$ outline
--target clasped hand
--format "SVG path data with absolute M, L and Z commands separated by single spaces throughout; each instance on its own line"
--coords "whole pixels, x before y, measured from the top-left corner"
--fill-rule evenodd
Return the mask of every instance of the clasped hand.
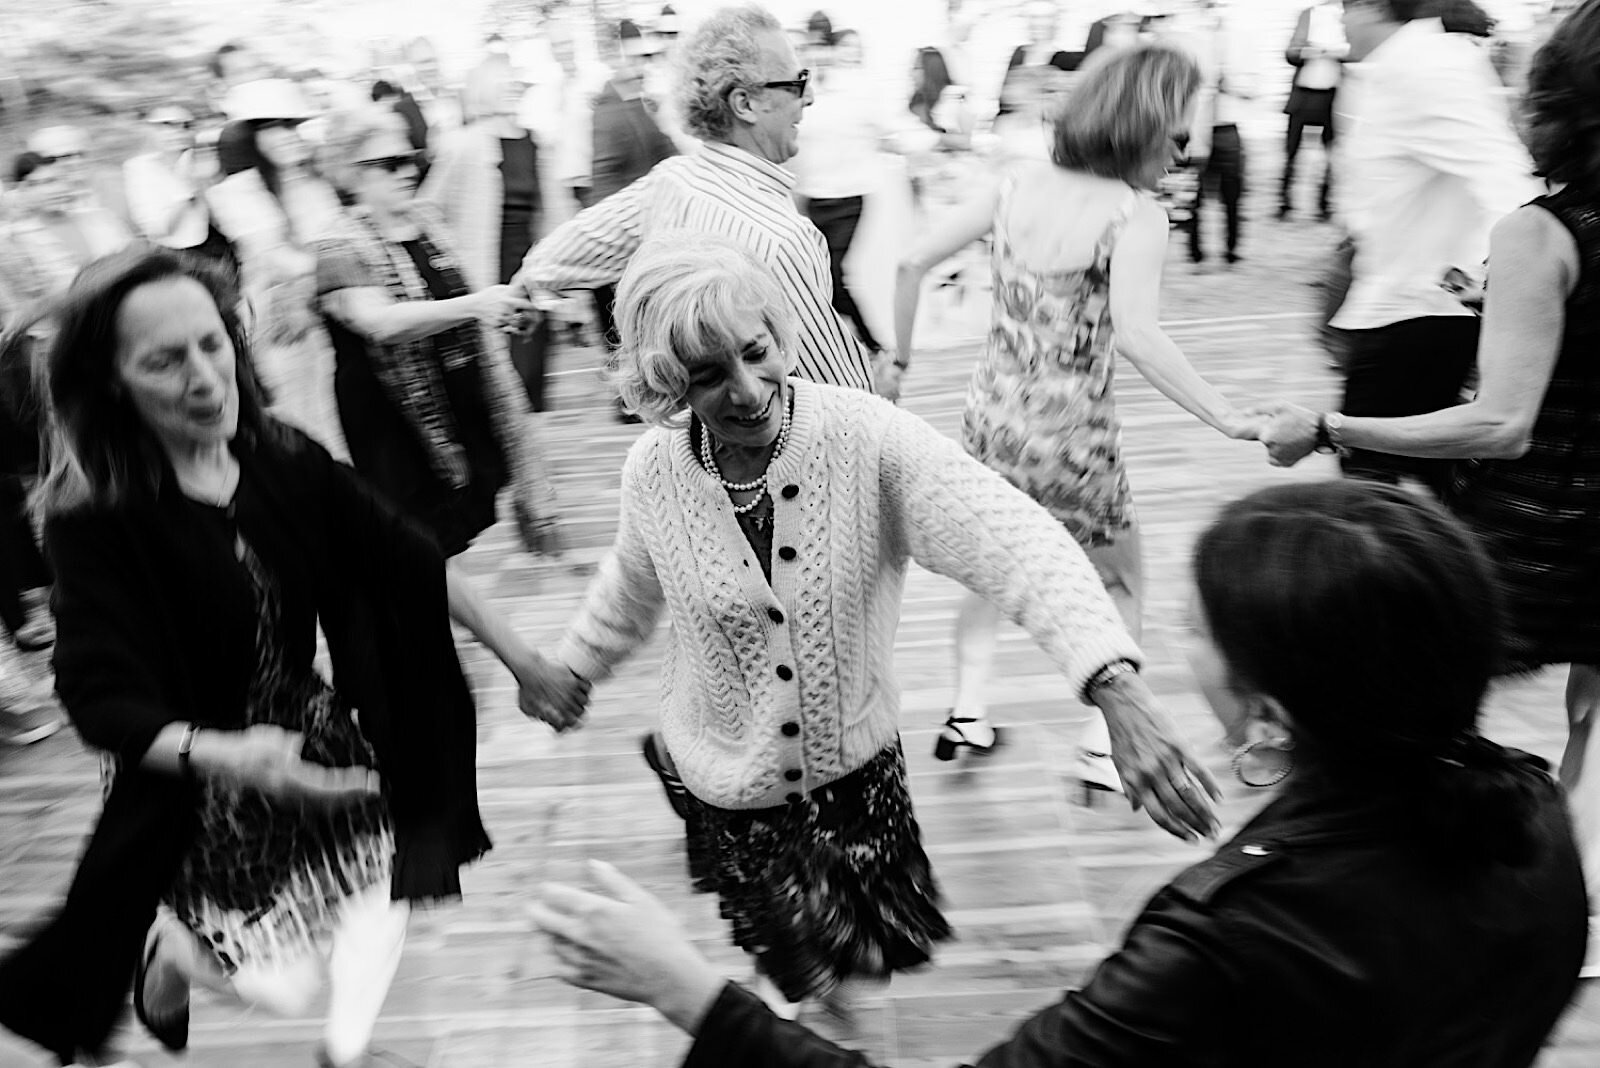
M 558 732 L 581 727 L 591 688 L 591 683 L 563 665 L 533 653 L 528 661 L 513 670 L 519 686 L 519 708 L 525 716 L 546 722 Z
M 1291 402 L 1279 402 L 1269 410 L 1270 418 L 1257 439 L 1268 449 L 1269 461 L 1274 466 L 1291 467 L 1316 449 L 1320 413 Z

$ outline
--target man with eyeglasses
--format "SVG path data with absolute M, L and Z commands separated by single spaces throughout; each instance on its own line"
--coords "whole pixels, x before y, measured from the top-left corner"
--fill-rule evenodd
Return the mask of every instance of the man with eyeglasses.
M 777 271 L 801 326 L 797 374 L 814 381 L 863 389 L 873 388 L 874 372 L 868 352 L 833 308 L 830 263 L 823 235 L 797 209 L 793 199 L 794 177 L 782 167 L 798 151 L 798 125 L 812 98 L 808 71 L 802 70 L 780 22 L 764 9 L 744 7 L 723 9 L 708 17 L 681 46 L 683 76 L 679 91 L 685 123 L 702 143 L 699 152 L 664 160 L 643 177 L 559 227 L 530 251 L 514 283 L 529 292 L 589 289 L 614 284 L 648 232 L 658 228 L 685 228 L 719 234 L 743 244 Z

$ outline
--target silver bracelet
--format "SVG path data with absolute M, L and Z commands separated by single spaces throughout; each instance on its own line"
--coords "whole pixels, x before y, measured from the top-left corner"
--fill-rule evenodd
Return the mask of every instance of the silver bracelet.
M 1083 698 L 1091 703 L 1096 692 L 1121 675 L 1138 672 L 1138 665 L 1125 657 L 1106 664 L 1091 676 L 1083 687 Z
M 194 772 L 191 761 L 192 749 L 200 728 L 197 724 L 191 722 L 186 725 L 182 734 L 177 749 L 177 757 L 179 770 L 181 777 L 187 780 L 193 780 Z

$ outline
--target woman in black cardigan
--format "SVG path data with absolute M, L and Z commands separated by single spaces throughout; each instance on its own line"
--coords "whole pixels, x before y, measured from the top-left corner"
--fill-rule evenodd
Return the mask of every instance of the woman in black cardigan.
M 134 978 L 135 1011 L 169 1049 L 186 1044 L 189 983 L 200 982 L 285 1008 L 309 1000 L 325 957 L 332 990 L 322 1064 L 359 1064 L 400 954 L 409 903 L 459 895 L 459 868 L 490 848 L 476 802 L 474 705 L 455 654 L 450 615 L 474 630 L 518 675 L 525 711 L 557 698 L 543 662 L 446 567 L 436 545 L 309 439 L 266 418 L 227 283 L 210 267 L 164 250 L 135 249 L 91 263 L 68 291 L 48 367 L 53 442 L 42 493 L 47 550 L 56 570 L 57 684 L 64 705 L 84 740 L 107 755 L 105 807 L 61 910 L 0 966 L 0 1022 L 72 1063 L 97 1063 Z M 336 684 L 330 687 L 312 667 L 318 623 L 326 638 Z
M 1531 1065 L 1574 990 L 1586 943 L 1587 901 L 1562 792 L 1539 759 L 1497 746 L 1476 733 L 1477 714 L 1499 649 L 1498 604 L 1487 557 L 1463 526 L 1431 499 L 1372 482 L 1276 485 L 1227 506 L 1196 547 L 1190 659 L 1196 678 L 1235 753 L 1234 774 L 1248 787 L 1282 786 L 1277 796 L 1229 842 L 1156 893 L 1113 954 L 1077 989 L 1022 1024 L 1015 1034 L 973 1062 L 983 1068 L 1215 1068 L 1481 1065 L 1508 1068 Z M 551 886 L 534 909 L 572 983 L 651 1005 L 696 1038 L 684 1068 L 867 1068 L 869 1061 L 779 1017 L 700 958 L 661 903 L 612 868 L 595 867 L 601 893 Z

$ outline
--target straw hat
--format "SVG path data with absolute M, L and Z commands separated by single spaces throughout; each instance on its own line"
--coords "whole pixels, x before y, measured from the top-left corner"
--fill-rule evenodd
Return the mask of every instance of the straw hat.
M 28 139 L 27 146 L 28 150 L 48 159 L 85 155 L 90 143 L 86 134 L 79 126 L 59 125 L 39 129 Z
M 314 113 L 297 84 L 284 79 L 261 79 L 240 84 L 229 91 L 222 105 L 223 112 L 231 119 L 257 122 L 262 121 L 283 120 L 301 122 L 313 117 Z

